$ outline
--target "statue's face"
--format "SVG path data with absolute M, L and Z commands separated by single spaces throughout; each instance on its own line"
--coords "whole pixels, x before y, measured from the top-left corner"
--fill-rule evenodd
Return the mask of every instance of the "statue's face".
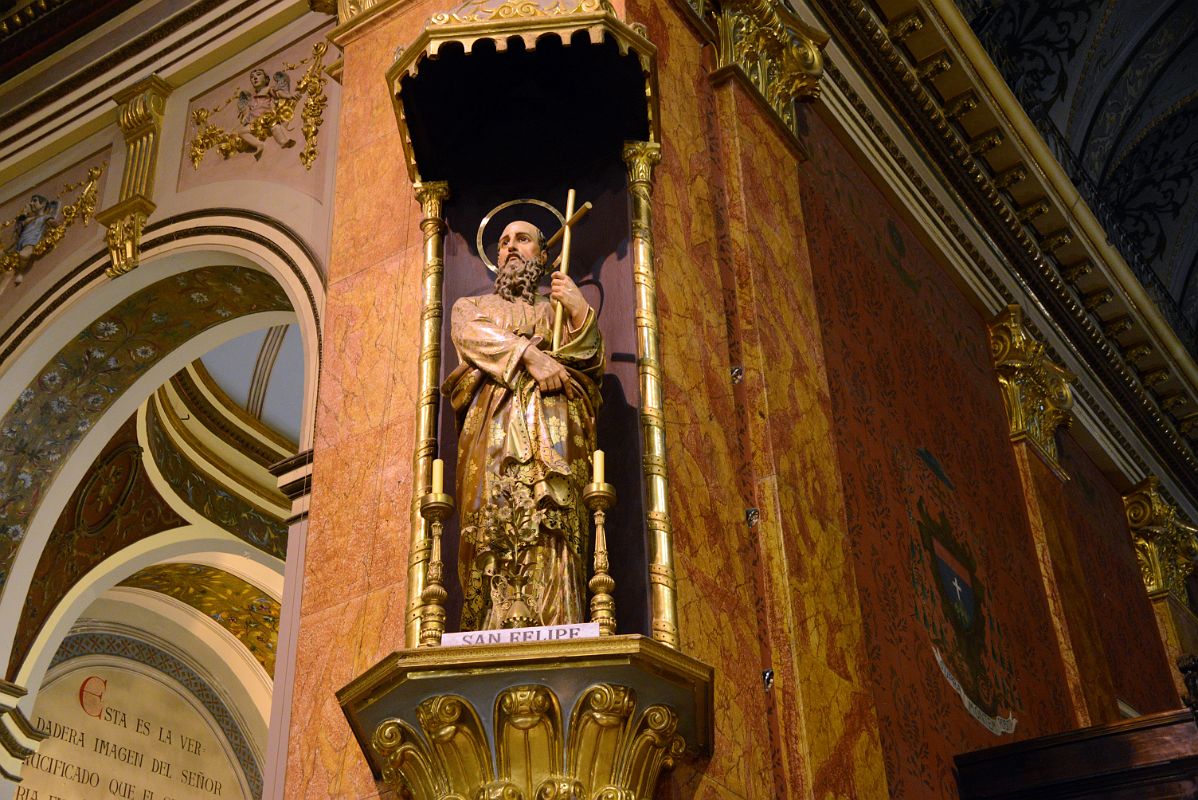
M 518 257 L 524 261 L 541 260 L 542 251 L 539 241 L 538 228 L 527 221 L 514 221 L 505 228 L 499 240 L 498 255 L 498 266 L 502 272 L 507 266 L 508 261 L 514 257 Z
M 250 72 L 249 76 L 252 87 L 257 90 L 261 90 L 267 86 L 269 82 L 269 78 L 266 72 L 260 68 L 256 68 Z

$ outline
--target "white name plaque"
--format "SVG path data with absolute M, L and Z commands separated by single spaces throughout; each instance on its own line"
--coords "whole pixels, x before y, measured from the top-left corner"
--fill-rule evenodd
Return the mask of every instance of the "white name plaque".
M 523 628 L 485 630 L 442 634 L 442 646 L 470 646 L 530 642 L 542 642 L 599 637 L 599 622 L 585 623 Z

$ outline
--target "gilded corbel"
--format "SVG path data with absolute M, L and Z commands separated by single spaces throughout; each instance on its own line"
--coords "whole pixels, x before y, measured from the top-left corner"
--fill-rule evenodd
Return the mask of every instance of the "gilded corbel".
M 716 75 L 732 70 L 739 71 L 795 139 L 799 139 L 795 102 L 816 100 L 820 93 L 820 83 L 824 70 L 823 50 L 829 40 L 826 34 L 802 22 L 786 3 L 776 0 L 723 0 L 711 12 L 718 32 L 717 63 Z
M 165 102 L 172 88 L 155 74 L 151 76 L 117 94 L 114 99 L 120 106 L 118 123 L 126 141 L 126 157 L 119 202 L 96 215 L 96 219 L 107 228 L 106 240 L 112 262 L 105 273 L 114 278 L 138 267 L 140 256 L 140 238 L 146 220 L 156 207 L 152 200 Z
M 1059 464 L 1055 435 L 1058 428 L 1070 424 L 1073 401 L 1070 384 L 1076 377 L 1068 370 L 1055 364 L 1047 357 L 1045 345 L 1034 338 L 1024 324 L 1022 309 L 1017 305 L 1010 305 L 991 322 L 989 328 L 992 352 L 1009 421 L 1009 431 L 1012 441 L 1027 441 L 1062 479 L 1068 479 Z
M 1177 508 L 1166 500 L 1159 491 L 1159 479 L 1150 475 L 1123 498 L 1137 560 L 1146 589 L 1151 596 L 1166 592 L 1183 605 L 1187 605 L 1186 579 L 1193 570 L 1195 557 L 1198 557 L 1198 529 L 1184 522 L 1179 516 Z

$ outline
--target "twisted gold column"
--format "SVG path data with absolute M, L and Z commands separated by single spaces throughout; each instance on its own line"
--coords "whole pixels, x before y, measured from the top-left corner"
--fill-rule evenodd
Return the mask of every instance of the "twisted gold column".
M 420 642 L 420 627 L 426 565 L 430 557 L 431 541 L 427 523 L 421 513 L 421 500 L 430 491 L 432 462 L 436 455 L 437 443 L 436 437 L 441 359 L 440 345 L 443 311 L 442 300 L 445 224 L 442 211 L 444 202 L 449 196 L 448 184 L 444 182 L 415 182 L 414 187 L 416 196 L 422 207 L 423 217 L 420 224 L 424 237 L 424 266 L 422 280 L 423 289 L 416 438 L 412 472 L 411 540 L 410 545 L 405 636 L 405 647 L 416 648 Z
M 652 638 L 674 648 L 678 648 L 677 602 L 671 527 L 668 508 L 668 491 L 661 369 L 659 354 L 655 275 L 653 261 L 651 193 L 653 168 L 661 159 L 661 144 L 649 142 L 625 142 L 622 155 L 628 169 L 631 201 L 633 272 L 636 294 L 636 314 L 641 426 L 644 444 L 643 464 L 647 493 L 647 519 L 649 530 L 649 577 L 651 589 Z

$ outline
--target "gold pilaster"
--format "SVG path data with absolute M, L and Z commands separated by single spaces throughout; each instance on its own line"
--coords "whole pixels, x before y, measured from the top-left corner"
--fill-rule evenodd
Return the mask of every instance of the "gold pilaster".
M 649 530 L 649 577 L 651 589 L 652 637 L 674 648 L 679 647 L 675 574 L 671 527 L 669 515 L 662 373 L 659 352 L 658 319 L 653 253 L 651 196 L 653 169 L 661 160 L 661 144 L 648 142 L 625 142 L 622 155 L 628 168 L 631 202 L 633 273 L 636 292 L 636 313 L 640 407 L 644 451 L 642 456 L 647 492 L 647 519 Z
M 106 275 L 114 278 L 138 267 L 140 255 L 140 237 L 146 220 L 156 207 L 152 200 L 165 102 L 172 88 L 155 74 L 117 94 L 114 99 L 120 106 L 118 124 L 126 141 L 126 155 L 119 202 L 95 216 L 107 228 L 106 239 L 111 259 Z
M 1187 608 L 1186 579 L 1193 570 L 1198 551 L 1198 529 L 1181 520 L 1175 506 L 1167 502 L 1160 492 L 1158 478 L 1150 475 L 1123 498 L 1137 560 L 1146 589 L 1151 596 L 1166 592 Z
M 423 214 L 420 225 L 424 236 L 424 265 L 422 279 L 423 286 L 416 439 L 412 471 L 411 544 L 409 562 L 405 639 L 407 648 L 416 647 L 420 641 L 422 597 L 425 587 L 426 565 L 430 558 L 431 542 L 429 527 L 421 512 L 421 499 L 430 491 L 432 463 L 437 451 L 436 429 L 441 361 L 441 333 L 443 314 L 442 291 L 444 264 L 444 239 L 447 228 L 443 216 L 443 205 L 450 195 L 447 182 L 415 182 L 413 186 Z
M 991 348 L 1009 421 L 1009 430 L 1012 441 L 1027 441 L 1062 479 L 1068 479 L 1059 463 L 1055 436 L 1057 429 L 1071 422 L 1072 395 L 1069 384 L 1076 378 L 1070 371 L 1053 363 L 1045 354 L 1045 345 L 1034 338 L 1024 324 L 1022 309 L 1017 305 L 1011 305 L 992 320 L 989 326 Z

